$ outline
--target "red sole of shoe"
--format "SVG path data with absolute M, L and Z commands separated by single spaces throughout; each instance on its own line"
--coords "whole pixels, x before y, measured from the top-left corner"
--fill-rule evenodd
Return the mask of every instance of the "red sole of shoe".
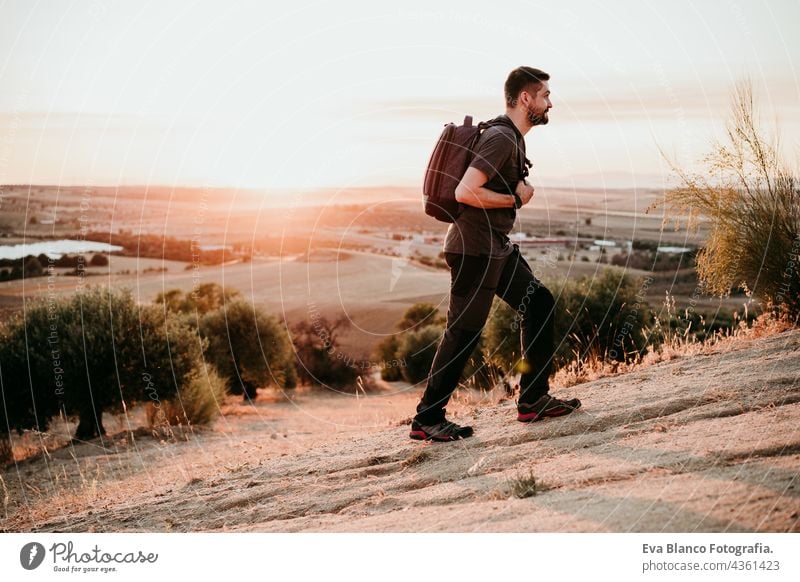
M 533 412 L 531 413 L 519 413 L 517 420 L 521 422 L 533 422 L 539 419 L 540 417 L 538 413 Z
M 518 417 L 517 420 L 521 422 L 535 422 L 535 421 L 550 417 L 558 417 L 566 415 L 578 409 L 576 408 L 571 408 L 561 407 L 559 408 L 547 411 L 541 414 L 535 412 L 527 413 L 518 413 Z
M 429 435 L 423 431 L 412 431 L 408 434 L 410 438 L 416 440 L 427 440 L 439 442 L 451 442 L 460 439 L 453 437 L 441 437 L 433 436 Z M 465 436 L 460 438 L 466 438 Z

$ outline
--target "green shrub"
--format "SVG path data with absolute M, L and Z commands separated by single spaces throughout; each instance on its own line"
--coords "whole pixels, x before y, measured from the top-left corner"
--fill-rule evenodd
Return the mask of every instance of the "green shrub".
M 483 334 L 483 351 L 484 359 L 492 364 L 497 368 L 511 374 L 516 374 L 521 355 L 521 349 L 520 330 L 513 325 L 517 316 L 515 310 L 504 301 L 495 297 Z
M 221 403 L 227 393 L 228 387 L 227 382 L 211 365 L 203 369 L 197 369 L 192 372 L 175 397 L 161 402 L 150 402 L 148 408 L 148 420 L 152 428 L 158 428 L 166 424 L 173 425 L 199 425 L 210 424 L 218 417 Z
M 37 277 L 43 275 L 43 267 L 41 263 L 38 258 L 34 257 L 30 257 L 25 263 L 23 269 L 24 277 Z
M 11 405 L 6 408 L 7 427 L 20 431 L 27 428 L 46 430 L 51 417 L 60 411 L 80 418 L 75 437 L 86 439 L 105 433 L 102 421 L 103 411 L 119 411 L 125 403 L 170 398 L 187 380 L 188 376 L 200 358 L 202 345 L 194 331 L 178 317 L 153 306 L 141 307 L 136 305 L 129 290 L 110 290 L 106 288 L 90 288 L 69 298 L 41 298 L 29 303 L 24 313 L 14 318 L 3 330 L 3 340 L 0 344 L 0 363 L 5 401 Z
M 437 347 L 442 335 L 443 329 L 439 324 L 425 326 L 414 331 L 406 332 L 403 336 L 398 352 L 399 359 L 406 363 L 402 368 L 402 375 L 407 382 L 414 384 L 424 381 L 428 376 Z
M 674 254 L 662 253 L 656 254 L 655 251 L 639 250 L 635 250 L 630 253 L 623 251 L 611 256 L 610 263 L 613 265 L 632 269 L 654 271 L 673 271 L 683 268 L 694 266 L 693 252 L 679 253 Z
M 202 315 L 221 308 L 227 303 L 239 298 L 240 294 L 238 290 L 224 287 L 216 283 L 205 283 L 187 293 L 179 289 L 174 289 L 158 294 L 154 302 L 164 304 L 169 311 L 190 315 Z
M 73 255 L 65 254 L 60 257 L 54 261 L 54 267 L 65 267 L 76 268 L 80 264 L 85 263 L 85 257 L 78 255 Z
M 404 314 L 397 324 L 397 329 L 402 332 L 430 325 L 444 325 L 446 319 L 439 314 L 438 308 L 434 304 L 421 302 L 415 304 L 406 310 Z
M 383 339 L 375 348 L 375 359 L 381 363 L 381 379 L 388 381 L 397 381 L 402 379 L 402 371 L 400 366 L 396 365 L 401 359 L 398 353 L 400 346 L 400 341 L 397 334 L 392 334 Z
M 97 253 L 99 254 L 94 254 L 89 264 L 92 266 L 106 266 L 109 264 L 109 260 L 107 256 Z
M 600 356 L 622 359 L 645 348 L 650 318 L 645 298 L 649 282 L 633 280 L 620 269 L 605 269 L 596 276 L 545 284 L 556 300 L 554 323 L 554 347 L 556 351 L 554 362 L 556 368 L 566 364 L 575 357 L 593 352 Z M 483 332 L 483 358 L 488 366 L 489 378 L 493 380 L 502 375 L 519 373 L 521 363 L 521 342 L 518 317 L 514 309 L 496 297 Z
M 34 301 L 26 305 L 26 317 L 17 313 L 0 330 L 0 368 L 3 408 L 0 412 L 4 417 L 0 423 L 0 433 L 10 430 L 36 429 L 42 431 L 46 430 L 51 417 L 57 414 L 60 409 L 57 391 L 63 391 L 64 381 L 60 361 L 57 362 L 59 374 L 45 372 L 54 368 L 52 360 L 48 355 L 59 346 L 49 346 L 47 340 L 50 330 L 46 310 L 41 308 Z
M 381 377 L 389 381 L 404 379 L 412 384 L 426 380 L 447 319 L 440 315 L 436 307 L 428 303 L 418 303 L 407 310 L 396 326 L 401 332 L 387 337 L 378 344 L 375 351 L 376 359 L 382 362 Z M 487 348 L 491 353 L 495 351 L 491 338 L 486 344 L 486 334 L 492 337 L 492 314 L 482 337 L 466 362 L 461 378 L 474 388 L 487 388 L 493 386 L 502 371 L 502 355 L 496 355 L 491 360 L 486 358 Z M 497 329 L 495 335 L 499 337 L 502 333 Z M 498 308 L 498 300 L 493 307 Z M 519 342 L 517 334 L 517 347 Z
M 556 299 L 555 329 L 556 357 L 556 366 L 564 365 L 576 356 L 585 357 L 590 353 L 618 360 L 643 352 L 647 344 L 646 332 L 651 321 L 646 301 L 647 279 L 636 281 L 621 270 L 607 268 L 594 277 L 585 276 L 575 280 L 566 280 L 560 286 L 560 290 L 551 289 Z
M 446 318 L 440 314 L 437 307 L 431 303 L 421 302 L 415 304 L 406 310 L 396 325 L 398 333 L 385 338 L 375 347 L 375 357 L 381 364 L 381 378 L 388 381 L 400 380 L 407 377 L 402 368 L 409 364 L 404 359 L 402 348 L 404 343 L 406 334 L 412 331 L 417 331 L 427 326 L 433 325 L 443 327 L 446 322 Z M 416 372 L 411 375 L 417 376 Z
M 343 352 L 339 347 L 338 330 L 348 325 L 348 320 L 343 316 L 333 321 L 316 313 L 311 321 L 300 321 L 291 327 L 292 342 L 294 346 L 297 363 L 297 375 L 301 383 L 336 388 L 355 385 L 358 377 L 368 369 Z
M 292 389 L 297 387 L 298 381 L 298 377 L 295 365 L 293 360 L 287 359 L 284 364 L 283 371 L 283 387 L 287 389 Z
M 244 394 L 245 398 L 255 398 L 257 387 L 273 385 L 285 387 L 295 381 L 290 340 L 284 325 L 274 317 L 266 314 L 262 310 L 243 300 L 227 301 L 222 307 L 204 314 L 199 324 L 200 335 L 208 342 L 205 352 L 206 359 L 215 366 L 235 394 Z

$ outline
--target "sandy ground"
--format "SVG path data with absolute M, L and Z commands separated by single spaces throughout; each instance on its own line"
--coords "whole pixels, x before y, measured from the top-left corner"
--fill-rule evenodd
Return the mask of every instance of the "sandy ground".
M 579 395 L 585 406 L 571 416 L 530 424 L 515 422 L 513 401 L 461 392 L 447 410 L 455 420 L 474 424 L 476 436 L 453 443 L 421 443 L 407 439 L 408 421 L 421 388 L 395 382 L 382 393 L 365 395 L 300 392 L 290 401 L 264 391 L 255 407 L 229 400 L 215 426 L 168 442 L 120 430 L 112 439 L 63 447 L 6 469 L 2 474 L 5 493 L 4 531 L 275 531 L 378 531 L 747 532 L 800 532 L 800 329 L 756 340 L 743 340 L 707 355 L 681 358 L 566 389 L 554 388 L 554 395 Z M 513 479 L 534 475 L 538 492 L 521 499 L 510 494 Z

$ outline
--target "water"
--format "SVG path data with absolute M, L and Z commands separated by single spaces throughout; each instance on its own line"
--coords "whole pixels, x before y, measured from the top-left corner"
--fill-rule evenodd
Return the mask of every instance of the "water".
M 215 244 L 208 244 L 206 245 L 197 245 L 197 248 L 202 251 L 228 250 L 231 250 L 232 246 L 231 245 Z
M 102 242 L 66 239 L 60 240 L 41 241 L 33 243 L 25 243 L 13 245 L 0 245 L 0 259 L 18 259 L 30 255 L 37 256 L 42 253 L 55 260 L 66 254 L 78 254 L 92 252 L 114 252 L 123 250 L 123 247 Z

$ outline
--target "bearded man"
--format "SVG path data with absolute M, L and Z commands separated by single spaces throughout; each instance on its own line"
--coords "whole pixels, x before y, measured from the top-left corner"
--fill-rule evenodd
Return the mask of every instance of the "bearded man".
M 420 440 L 452 441 L 471 436 L 474 429 L 447 421 L 445 408 L 480 337 L 496 294 L 516 311 L 519 322 L 521 353 L 523 357 L 519 397 L 517 403 L 517 421 L 528 422 L 566 415 L 580 407 L 579 399 L 561 400 L 549 395 L 549 379 L 554 351 L 554 299 L 551 293 L 534 275 L 528 263 L 508 236 L 514 225 L 517 210 L 532 200 L 535 190 L 526 180 L 528 163 L 524 137 L 533 127 L 548 124 L 548 111 L 552 108 L 548 74 L 538 69 L 523 66 L 513 70 L 505 82 L 506 113 L 490 121 L 490 126 L 481 134 L 469 166 L 455 192 L 460 211 L 448 230 L 443 250 L 452 277 L 446 328 L 433 361 L 425 391 L 416 409 L 409 437 Z

